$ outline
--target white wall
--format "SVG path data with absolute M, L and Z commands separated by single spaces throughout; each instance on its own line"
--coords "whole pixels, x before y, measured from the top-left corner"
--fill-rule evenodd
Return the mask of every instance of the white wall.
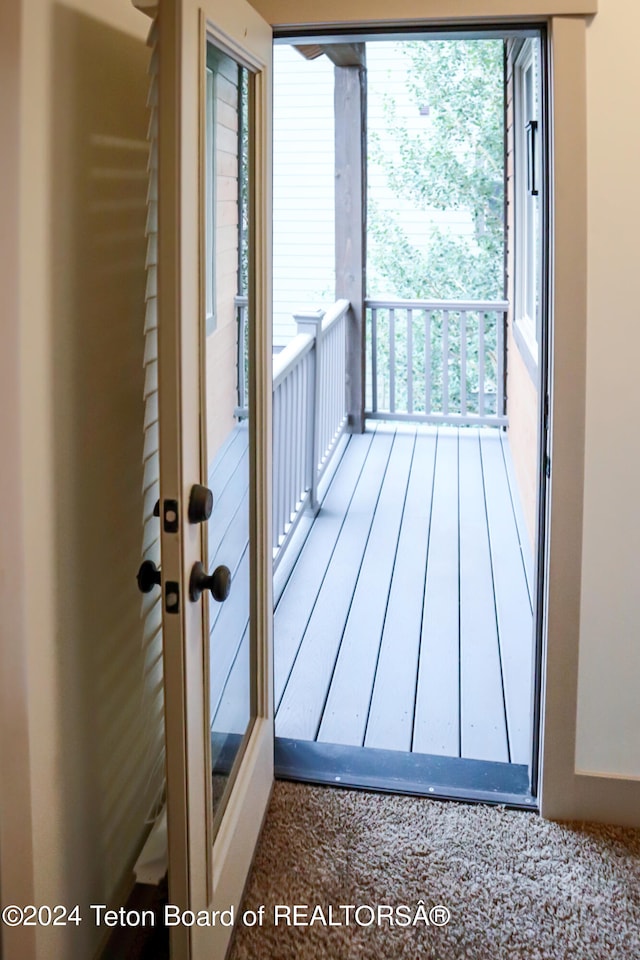
M 10 891 L 16 903 L 33 903 L 32 845 L 27 686 L 27 661 L 24 643 L 25 631 L 23 520 L 22 472 L 20 468 L 21 424 L 18 416 L 20 387 L 20 355 L 18 258 L 19 210 L 18 194 L 20 115 L 20 47 L 21 43 L 20 0 L 6 0 L 0 7 L 0 290 L 0 323 L 2 335 L 0 362 L 0 561 L 0 886 L 5 903 Z M 34 929 L 20 932 L 20 949 L 25 958 L 33 956 L 35 933 Z M 6 929 L 0 932 L 0 955 L 11 956 L 9 950 L 18 948 L 5 939 L 15 940 L 15 933 Z M 11 798 L 5 793 L 10 784 Z
M 141 553 L 145 256 L 147 19 L 122 0 L 22 0 L 21 38 L 14 50 L 14 71 L 20 82 L 19 191 L 14 175 L 10 186 L 20 206 L 14 308 L 4 319 L 15 375 L 0 382 L 1 398 L 20 434 L 3 433 L 3 480 L 13 484 L 11 500 L 2 499 L 2 572 L 9 570 L 14 608 L 8 621 L 2 618 L 3 686 L 12 690 L 12 716 L 3 702 L 3 773 L 8 751 L 21 788 L 28 784 L 27 800 L 8 780 L 2 780 L 2 897 L 11 896 L 18 873 L 28 874 L 32 903 L 74 905 L 117 900 L 139 847 L 159 778 L 152 773 L 160 717 L 150 739 L 144 705 L 143 674 L 148 669 L 135 576 Z M 37 959 L 90 960 L 103 934 L 88 919 L 80 926 L 37 929 Z M 7 960 L 33 956 L 20 931 L 3 931 Z M 14 847 L 5 845 L 5 829 L 11 817 Z
M 638 111 L 637 39 L 640 34 L 640 7 L 635 0 L 600 0 L 600 10 L 587 31 L 588 105 L 588 264 L 587 388 L 584 523 L 577 745 L 576 758 L 578 771 L 640 779 L 640 460 L 638 424 L 640 357 L 640 308 L 637 297 L 640 256 L 640 134 L 633 120 Z

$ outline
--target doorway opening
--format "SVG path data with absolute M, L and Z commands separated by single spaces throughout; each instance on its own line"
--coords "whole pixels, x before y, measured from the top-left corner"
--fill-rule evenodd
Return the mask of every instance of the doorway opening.
M 546 315 L 547 231 L 544 31 L 521 28 L 374 36 L 279 37 L 274 55 L 274 355 L 273 402 L 274 669 L 276 772 L 280 777 L 535 807 L 542 540 L 540 518 L 544 514 L 548 344 Z

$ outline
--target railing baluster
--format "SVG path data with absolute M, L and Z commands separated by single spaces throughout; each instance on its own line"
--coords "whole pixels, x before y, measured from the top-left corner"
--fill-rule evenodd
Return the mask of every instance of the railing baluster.
M 336 351 L 336 328 L 334 327 L 332 331 L 331 350 L 331 362 L 329 382 L 328 385 L 330 394 L 329 403 L 330 411 L 327 434 L 327 442 L 325 449 L 331 442 L 334 433 L 337 414 L 336 409 L 336 392 L 335 387 L 337 370 Z
M 278 510 L 278 528 L 277 532 L 279 541 L 283 534 L 284 530 L 285 515 L 284 488 L 284 471 L 282 468 L 282 462 L 285 456 L 286 440 L 285 407 L 284 381 L 280 388 L 280 414 L 278 431 L 279 433 L 279 445 L 281 454 L 279 467 Z
M 282 411 L 280 427 L 281 431 L 282 469 L 281 496 L 281 521 L 280 536 L 284 535 L 287 523 L 288 506 L 287 499 L 287 462 L 289 457 L 288 438 L 290 415 L 290 405 L 288 401 L 288 389 L 290 378 L 288 377 L 283 381 L 282 388 Z
M 372 412 L 376 414 L 378 410 L 377 393 L 377 368 L 378 364 L 377 355 L 377 311 L 374 307 L 371 311 L 371 346 L 372 368 L 371 373 L 372 403 Z
M 504 396 L 505 388 L 505 379 L 504 375 L 505 365 L 505 314 L 501 312 L 496 312 L 497 336 L 497 380 L 496 415 L 501 416 L 505 414 Z
M 314 410 L 315 396 L 315 380 L 317 372 L 317 353 L 315 348 L 309 355 L 309 372 L 307 402 L 306 451 L 307 473 L 307 487 L 310 492 L 310 498 L 313 496 L 315 469 L 314 458 L 315 454 L 314 437 L 314 424 L 315 414 Z
M 290 520 L 295 516 L 298 497 L 296 478 L 297 467 L 296 458 L 296 446 L 294 440 L 297 435 L 298 410 L 297 397 L 298 367 L 292 371 L 291 382 L 291 395 L 292 417 L 291 433 L 289 440 L 291 448 L 290 483 L 290 500 L 289 504 Z
M 344 405 L 342 398 L 342 391 L 341 386 L 344 382 L 342 375 L 342 359 L 345 353 L 344 346 L 343 330 L 342 323 L 336 332 L 336 400 L 337 410 L 336 425 L 341 424 L 343 415 Z
M 408 413 L 413 413 L 413 313 L 412 309 L 407 309 L 407 335 L 406 339 L 407 347 L 407 407 Z
M 306 422 L 306 406 L 307 390 L 308 368 L 309 358 L 307 354 L 300 366 L 300 379 L 299 396 L 300 400 L 299 423 L 298 458 L 298 484 L 299 498 L 302 499 L 306 490 L 304 434 Z
M 273 486 L 272 509 L 272 533 L 274 546 L 277 546 L 279 539 L 279 514 L 278 514 L 280 498 L 279 497 L 280 473 L 280 435 L 279 431 L 280 417 L 280 391 L 278 387 L 274 392 L 273 401 L 273 419 L 274 423 L 273 438 L 273 471 L 272 482 Z
M 425 348 L 424 355 L 425 377 L 425 413 L 430 415 L 432 407 L 431 399 L 432 387 L 431 362 L 431 312 L 427 310 L 425 313 Z
M 342 368 L 345 349 L 343 329 L 343 322 L 342 320 L 336 333 L 336 360 L 337 364 L 336 373 L 336 392 L 337 414 L 336 426 L 342 425 L 344 409 L 344 404 L 342 386 L 345 382 L 342 373 Z
M 300 498 L 302 498 L 306 489 L 306 477 L 304 447 L 304 431 L 306 423 L 307 408 L 308 372 L 308 354 L 303 360 L 301 366 L 300 389 L 299 444 L 298 450 L 299 466 L 298 486 Z
M 327 386 L 330 376 L 330 340 L 323 338 L 321 343 L 320 364 L 321 375 L 320 380 L 321 414 L 319 437 L 319 443 L 317 454 L 316 469 L 319 470 L 326 447 L 329 416 L 329 406 L 330 398 Z
M 298 368 L 298 397 L 297 399 L 298 407 L 296 447 L 296 486 L 298 493 L 298 499 L 296 505 L 301 501 L 304 494 L 304 446 L 303 439 L 304 435 L 305 399 L 305 392 L 307 368 L 307 362 L 306 357 Z
M 479 312 L 478 316 L 479 320 L 479 335 L 478 358 L 478 413 L 481 418 L 485 413 L 485 316 L 483 312 Z
M 505 318 L 509 305 L 507 301 L 390 299 L 369 298 L 364 302 L 370 329 L 370 349 L 367 356 L 367 415 L 377 419 L 391 418 L 401 420 L 506 426 L 508 422 L 506 407 L 506 335 Z M 406 330 L 402 328 L 401 357 L 396 342 L 396 318 L 403 320 L 406 314 Z M 487 401 L 490 375 L 490 389 L 494 391 L 493 380 L 497 377 L 496 400 Z M 378 317 L 383 317 L 382 340 L 383 349 L 379 349 Z M 487 324 L 497 315 L 496 338 Z M 475 399 L 476 383 L 478 394 L 477 404 Z
M 442 333 L 442 410 L 444 414 L 449 414 L 449 310 L 443 310 Z
M 297 398 L 298 368 L 296 367 L 292 372 L 291 379 L 292 387 L 291 391 L 292 417 L 291 433 L 289 439 L 291 448 L 290 479 L 291 490 L 289 507 L 290 509 L 290 518 L 294 516 L 296 510 L 298 495 L 296 479 L 297 467 L 297 456 L 296 445 L 297 439 L 298 405 Z
M 395 412 L 395 308 L 389 309 L 389 364 L 390 368 L 389 373 L 389 410 L 391 413 Z
M 295 506 L 297 498 L 296 493 L 295 472 L 296 468 L 296 450 L 295 439 L 297 431 L 296 383 L 297 379 L 296 372 L 296 367 L 291 372 L 289 379 L 290 383 L 290 394 L 289 401 L 291 409 L 288 439 L 289 452 L 288 465 L 288 484 L 289 490 L 287 498 L 288 503 L 287 512 L 287 517 L 290 522 L 295 510 Z
M 348 413 L 347 390 L 347 377 L 346 379 L 347 365 L 346 355 L 347 349 L 347 314 L 346 312 L 342 322 L 342 342 L 341 353 L 342 375 L 342 382 L 344 386 L 341 393 L 343 407 L 342 412 L 342 420 L 345 421 Z
M 460 315 L 460 408 L 463 415 L 467 414 L 467 315 L 466 311 L 462 311 Z

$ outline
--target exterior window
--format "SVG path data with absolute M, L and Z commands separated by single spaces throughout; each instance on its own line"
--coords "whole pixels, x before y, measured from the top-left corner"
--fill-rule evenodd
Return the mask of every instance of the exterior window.
M 516 238 L 515 251 L 515 317 L 517 328 L 533 361 L 537 364 L 541 330 L 541 297 L 542 265 L 541 248 L 542 204 L 541 125 L 540 47 L 538 40 L 526 40 L 515 63 L 514 80 L 515 213 Z

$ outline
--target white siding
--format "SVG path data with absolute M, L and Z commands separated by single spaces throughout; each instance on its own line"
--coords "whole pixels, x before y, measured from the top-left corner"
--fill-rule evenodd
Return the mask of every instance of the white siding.
M 333 303 L 335 288 L 334 241 L 334 169 L 333 64 L 324 56 L 308 62 L 292 47 L 276 45 L 274 49 L 274 119 L 273 308 L 274 346 L 285 344 L 295 333 L 294 312 Z
M 284 345 L 296 332 L 292 316 L 296 311 L 330 304 L 334 300 L 335 278 L 334 253 L 334 66 L 326 56 L 308 62 L 292 46 L 276 45 L 274 52 L 274 320 L 274 346 Z M 421 115 L 407 84 L 411 61 L 402 53 L 403 43 L 380 41 L 366 44 L 367 69 L 368 130 L 371 142 L 378 137 L 388 157 L 398 156 L 398 139 L 385 110 L 385 102 L 390 96 L 395 102 L 399 120 L 410 133 L 420 133 L 430 122 L 429 117 Z M 369 159 L 368 192 L 378 208 L 398 218 L 411 243 L 425 252 L 431 225 L 446 226 L 451 232 L 468 234 L 474 232 L 469 212 L 421 210 L 409 200 L 399 199 L 388 186 L 386 170 Z M 394 295 L 369 261 L 368 268 L 368 293 Z

